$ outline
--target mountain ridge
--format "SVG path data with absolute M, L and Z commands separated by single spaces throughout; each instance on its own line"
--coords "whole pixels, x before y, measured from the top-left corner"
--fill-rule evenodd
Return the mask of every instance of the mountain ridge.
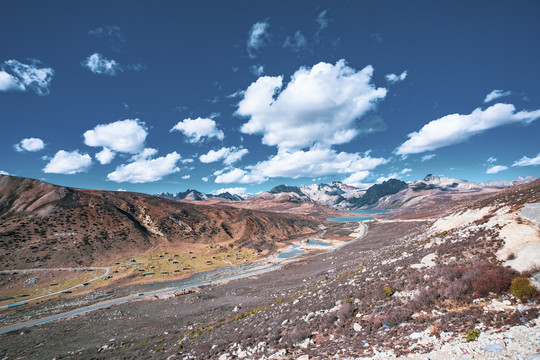
M 195 204 L 170 200 L 146 194 L 117 191 L 85 190 L 55 185 L 32 179 L 4 175 L 0 175 L 0 263 L 0 268 L 19 268 L 31 265 L 51 266 L 55 264 L 86 266 L 105 261 L 126 253 L 141 253 L 153 248 L 199 244 L 229 243 L 236 248 L 247 247 L 255 250 L 274 249 L 276 243 L 298 235 L 315 233 L 320 222 L 295 215 L 236 208 L 220 205 Z
M 389 179 L 380 184 L 375 184 L 364 190 L 336 181 L 328 183 L 294 186 L 284 184 L 278 185 L 269 190 L 253 195 L 238 195 L 225 193 L 217 195 L 205 194 L 191 189 L 176 194 L 164 193 L 159 193 L 155 195 L 175 200 L 204 201 L 214 198 L 220 198 L 235 202 L 249 200 L 272 200 L 287 201 L 291 203 L 298 203 L 309 202 L 343 210 L 356 209 L 366 207 L 375 207 L 380 208 L 380 201 L 389 206 L 393 206 L 401 201 L 396 200 L 389 205 L 383 198 L 394 195 L 405 190 L 410 190 L 414 193 L 425 191 L 470 193 L 485 192 L 512 187 L 516 185 L 533 181 L 535 177 L 519 177 L 511 181 L 501 180 L 495 180 L 477 183 L 471 181 L 445 177 L 432 174 L 429 174 L 423 179 L 408 183 L 395 179 Z

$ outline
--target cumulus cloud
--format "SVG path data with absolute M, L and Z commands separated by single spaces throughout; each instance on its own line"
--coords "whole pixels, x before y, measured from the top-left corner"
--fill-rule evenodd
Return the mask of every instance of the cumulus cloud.
M 98 152 L 95 156 L 98 161 L 103 165 L 108 164 L 113 160 L 116 154 L 108 148 L 104 147 L 102 151 Z
M 246 194 L 247 189 L 244 187 L 234 187 L 230 188 L 223 188 L 212 192 L 212 194 L 218 195 L 220 194 L 227 193 L 235 195 L 241 195 Z
M 528 156 L 524 156 L 519 160 L 515 161 L 512 165 L 513 167 L 518 166 L 533 166 L 540 165 L 540 152 L 536 157 L 532 158 L 526 157 Z
M 130 160 L 133 161 L 146 160 L 152 157 L 158 153 L 158 150 L 153 148 L 145 148 L 139 153 L 132 156 Z
M 244 169 L 235 168 L 222 173 L 217 176 L 215 182 L 218 183 L 261 183 L 265 181 L 269 178 L 284 177 L 290 178 L 309 177 L 315 177 L 339 174 L 350 174 L 372 169 L 381 164 L 386 163 L 386 160 L 382 158 L 374 158 L 366 154 L 339 152 L 339 153 L 332 149 L 324 148 L 319 148 L 306 151 L 300 150 L 291 152 L 283 151 L 265 161 L 262 161 L 253 166 L 249 166 Z
M 130 163 L 118 166 L 115 171 L 108 174 L 107 178 L 112 181 L 117 182 L 144 183 L 157 181 L 170 174 L 180 171 L 176 164 L 180 159 L 181 157 L 177 152 L 172 152 L 164 157 L 160 157 L 153 159 L 146 157 L 139 157 L 134 161 Z
M 385 79 L 391 84 L 395 84 L 395 83 L 403 81 L 407 76 L 407 70 L 398 75 L 392 73 L 385 75 Z
M 195 143 L 203 142 L 203 137 L 208 139 L 214 137 L 220 140 L 224 140 L 224 135 L 223 131 L 219 130 L 216 125 L 215 121 L 209 118 L 203 118 L 199 117 L 195 119 L 189 118 L 177 123 L 170 131 L 180 131 L 188 138 L 188 142 Z
M 94 147 L 103 147 L 104 149 L 99 153 L 104 162 L 111 156 L 110 151 L 136 154 L 140 152 L 144 147 L 145 140 L 148 133 L 144 123 L 139 121 L 139 119 L 127 119 L 107 124 L 103 124 L 97 125 L 94 129 L 86 131 L 83 135 L 85 144 Z M 97 159 L 103 164 L 102 159 Z
M 30 152 L 34 152 L 42 150 L 45 146 L 45 144 L 41 139 L 37 138 L 25 138 L 18 143 L 14 145 L 16 151 L 18 152 L 22 152 L 26 151 Z
M 451 114 L 430 122 L 422 127 L 419 131 L 408 134 L 409 140 L 405 141 L 400 147 L 395 150 L 396 154 L 404 155 L 424 152 L 433 150 L 465 141 L 472 136 L 483 132 L 489 129 L 504 125 L 518 123 L 529 124 L 540 117 L 540 110 L 530 111 L 522 111 L 516 112 L 514 105 L 499 103 L 489 107 L 484 110 L 480 108 L 475 109 L 471 114 L 464 115 L 460 114 Z
M 251 29 L 249 33 L 247 45 L 248 54 L 252 58 L 256 57 L 256 51 L 261 48 L 265 45 L 268 39 L 268 35 L 267 30 L 270 24 L 266 21 L 261 21 L 254 24 Z
M 295 150 L 315 145 L 328 146 L 349 142 L 364 129 L 358 127 L 357 120 L 373 109 L 378 101 L 386 96 L 387 90 L 383 88 L 377 88 L 371 84 L 373 69 L 370 65 L 359 71 L 347 66 L 344 60 L 340 60 L 334 65 L 322 62 L 310 68 L 303 67 L 296 71 L 287 85 L 283 89 L 283 76 L 274 77 L 268 76 L 261 77 L 248 87 L 238 105 L 236 114 L 250 118 L 241 128 L 242 132 L 248 134 L 263 134 L 262 142 L 267 145 L 276 146 L 282 150 Z
M 191 176 L 189 175 L 185 175 L 181 177 L 181 178 L 185 180 L 190 179 Z
M 8 172 L 1 170 L 0 171 L 0 175 L 10 175 Z
M 485 100 L 484 98 L 484 103 L 487 103 L 499 98 L 511 95 L 512 93 L 511 91 L 507 91 L 505 92 L 502 90 L 493 90 L 493 91 L 486 95 Z
M 209 180 L 209 178 L 207 177 L 203 177 L 200 179 L 204 182 L 208 182 Z
M 493 163 L 497 161 L 497 158 L 493 157 L 489 157 L 487 160 L 488 163 Z
M 244 156 L 250 152 L 246 149 L 242 148 L 238 148 L 233 146 L 234 147 L 224 147 L 218 150 L 211 150 L 206 154 L 201 155 L 199 158 L 200 161 L 204 163 L 209 163 L 218 161 L 223 160 L 224 165 L 230 165 L 240 160 Z
M 305 37 L 300 31 L 296 31 L 294 35 L 292 36 L 287 36 L 283 44 L 283 47 L 292 49 L 293 51 L 297 52 L 301 52 L 307 49 L 308 45 L 307 41 Z
M 104 56 L 98 53 L 95 53 L 87 57 L 81 64 L 84 67 L 88 68 L 92 73 L 97 74 L 102 74 L 110 76 L 114 76 L 118 73 L 123 71 L 123 70 L 119 63 L 114 60 L 105 58 Z
M 25 87 L 19 82 L 17 78 L 11 75 L 4 71 L 0 71 L 0 91 L 6 91 L 4 92 L 13 91 L 24 91 Z
M 495 174 L 497 173 L 508 169 L 508 167 L 501 165 L 495 165 L 487 169 L 486 173 L 489 174 Z
M 43 67 L 38 60 L 32 60 L 30 65 L 22 63 L 16 60 L 10 59 L 1 64 L 0 69 L 0 91 L 25 91 L 29 89 L 41 96 L 48 95 L 50 92 L 49 88 L 55 71 L 51 68 Z
M 425 154 L 427 155 L 423 155 L 421 159 L 421 162 L 424 162 L 429 160 L 435 157 L 437 155 L 435 154 Z
M 45 173 L 66 174 L 74 174 L 86 171 L 91 165 L 92 161 L 90 155 L 86 154 L 81 154 L 76 150 L 71 152 L 67 152 L 63 150 L 59 150 L 54 156 L 45 167 L 43 170 Z

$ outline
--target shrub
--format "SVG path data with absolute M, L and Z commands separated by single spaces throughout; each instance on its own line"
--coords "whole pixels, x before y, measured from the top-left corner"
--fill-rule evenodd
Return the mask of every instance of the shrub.
M 393 295 L 394 291 L 390 288 L 391 287 L 385 286 L 382 290 L 385 295 L 386 296 L 388 297 Z
M 500 269 L 495 269 L 489 270 L 480 275 L 473 284 L 473 289 L 477 297 L 485 297 L 491 292 L 498 294 L 505 292 L 508 290 L 512 281 L 511 277 L 507 275 Z
M 531 285 L 529 279 L 524 277 L 516 277 L 511 283 L 510 290 L 511 294 L 517 298 L 521 299 L 522 301 L 531 300 L 538 296 L 538 291 L 535 287 Z
M 468 330 L 467 333 L 466 338 L 465 338 L 467 342 L 469 342 L 476 341 L 480 335 L 479 331 L 475 330 Z

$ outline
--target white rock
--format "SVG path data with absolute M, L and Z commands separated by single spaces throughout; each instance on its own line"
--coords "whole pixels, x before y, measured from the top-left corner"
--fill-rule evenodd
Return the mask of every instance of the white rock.
M 362 331 L 362 326 L 357 323 L 354 323 L 353 327 L 354 331 L 358 332 Z

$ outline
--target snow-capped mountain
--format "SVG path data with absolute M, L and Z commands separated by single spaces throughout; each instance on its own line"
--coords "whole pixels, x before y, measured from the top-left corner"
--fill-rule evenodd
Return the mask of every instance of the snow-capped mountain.
M 510 181 L 489 181 L 481 183 L 429 174 L 424 179 L 409 183 L 395 179 L 391 179 L 380 184 L 376 184 L 365 190 L 360 190 L 354 187 L 338 182 L 332 182 L 328 184 L 316 184 L 296 186 L 279 185 L 267 191 L 261 192 L 253 196 L 245 194 L 241 195 L 226 193 L 216 195 L 203 193 L 196 190 L 187 189 L 187 191 L 174 194 L 166 193 L 158 193 L 157 196 L 175 200 L 181 200 L 202 201 L 214 198 L 220 198 L 232 201 L 242 201 L 249 198 L 255 201 L 260 200 L 277 200 L 281 202 L 295 203 L 310 202 L 344 210 L 370 206 L 385 207 L 391 207 L 401 203 L 407 203 L 416 198 L 415 202 L 425 196 L 437 197 L 442 194 L 465 193 L 477 193 L 510 187 L 535 180 L 535 177 L 520 177 Z

